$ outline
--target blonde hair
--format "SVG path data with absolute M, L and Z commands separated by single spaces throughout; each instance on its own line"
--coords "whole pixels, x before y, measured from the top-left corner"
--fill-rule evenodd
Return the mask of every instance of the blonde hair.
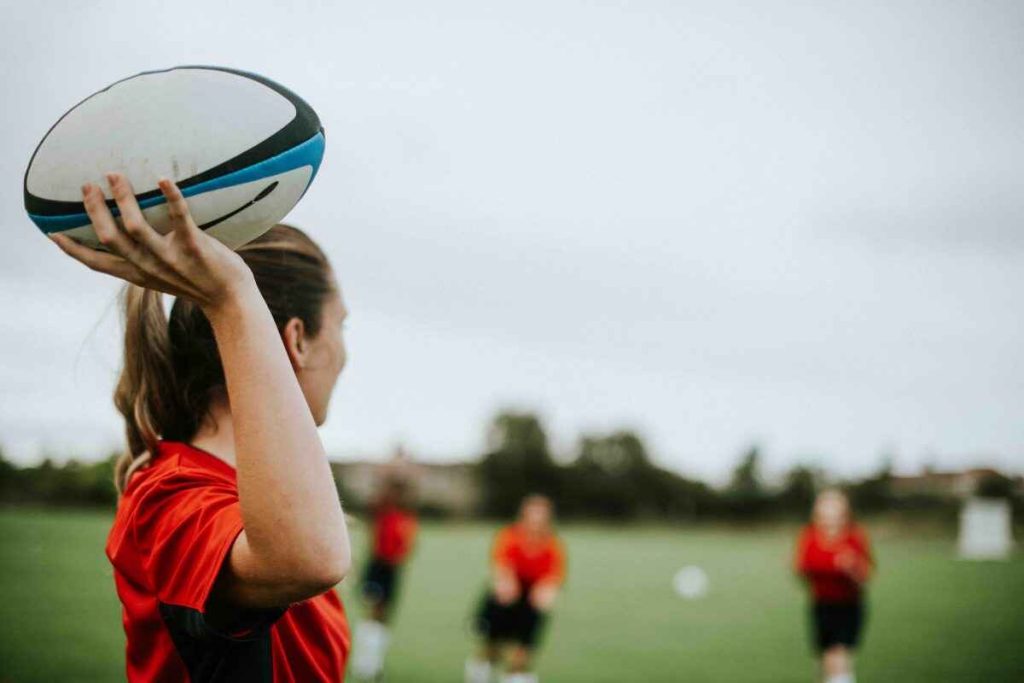
M 190 441 L 208 414 L 213 393 L 225 385 L 223 368 L 211 326 L 199 306 L 187 299 L 177 298 L 166 316 L 161 293 L 128 284 L 122 292 L 124 331 L 124 351 L 122 368 L 114 395 L 114 403 L 124 418 L 127 449 L 115 465 L 115 486 L 122 493 L 130 476 L 147 462 L 161 438 Z M 314 337 L 320 330 L 323 303 L 336 288 L 330 265 L 323 252 L 303 231 L 280 223 L 261 236 L 236 250 L 252 271 L 258 288 L 280 330 L 292 317 L 301 319 L 308 333 Z

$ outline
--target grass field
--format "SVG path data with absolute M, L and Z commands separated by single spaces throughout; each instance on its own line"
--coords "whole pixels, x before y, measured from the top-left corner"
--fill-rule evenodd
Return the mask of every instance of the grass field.
M 568 585 L 551 622 L 539 666 L 544 680 L 556 682 L 753 681 L 813 681 L 813 665 L 807 644 L 804 594 L 788 570 L 792 529 L 737 531 L 719 529 L 609 528 L 569 527 L 564 531 L 570 562 Z M 866 642 L 859 658 L 859 681 L 1024 681 L 1024 557 L 1005 563 L 969 563 L 955 560 L 950 539 L 916 537 L 875 531 L 880 570 L 871 594 Z M 0 511 L 0 682 L 61 681 L 112 681 L 122 679 L 123 637 L 111 571 L 101 550 L 111 517 L 100 513 L 21 511 Z M 481 525 L 429 525 L 423 529 L 419 548 L 407 573 L 388 670 L 390 682 L 456 682 L 471 644 L 466 621 L 480 593 L 492 527 Z M 702 600 L 687 602 L 676 598 L 669 587 L 672 575 L 680 566 L 691 563 L 703 566 L 711 577 L 711 592 Z M 353 618 L 358 614 L 350 584 L 341 588 Z

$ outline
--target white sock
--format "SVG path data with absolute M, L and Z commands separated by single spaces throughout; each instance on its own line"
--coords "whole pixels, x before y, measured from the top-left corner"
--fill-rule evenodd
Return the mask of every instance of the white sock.
M 855 683 L 855 678 L 853 672 L 848 672 L 831 676 L 826 679 L 825 683 Z
M 383 624 L 373 620 L 364 620 L 357 625 L 354 637 L 352 660 L 352 671 L 358 678 L 372 678 L 380 674 L 383 669 L 384 658 L 390 639 L 389 629 Z
M 538 678 L 536 674 L 532 672 L 519 672 L 517 673 L 509 673 L 504 675 L 501 680 L 501 683 L 538 683 Z
M 471 658 L 465 662 L 465 683 L 490 683 L 492 668 L 491 664 L 488 660 Z

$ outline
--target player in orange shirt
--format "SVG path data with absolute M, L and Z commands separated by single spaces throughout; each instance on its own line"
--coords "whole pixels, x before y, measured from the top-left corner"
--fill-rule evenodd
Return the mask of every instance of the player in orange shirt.
M 411 508 L 408 482 L 400 478 L 389 478 L 384 481 L 381 492 L 373 506 L 374 521 L 372 543 L 372 555 L 363 574 L 362 592 L 368 615 L 356 628 L 352 661 L 352 672 L 358 679 L 375 680 L 382 676 L 384 659 L 390 640 L 388 625 L 398 588 L 401 568 L 412 549 L 418 528 L 417 517 Z
M 564 578 L 565 556 L 563 546 L 552 528 L 553 506 L 549 498 L 539 495 L 530 495 L 521 504 L 518 521 L 499 532 L 493 546 L 491 583 L 476 619 L 477 630 L 483 641 L 477 656 L 467 661 L 465 671 L 465 683 L 489 683 L 493 669 L 499 665 L 504 654 L 505 671 L 502 683 L 537 683 L 537 676 L 532 671 L 532 656 L 545 620 L 557 596 Z
M 854 683 L 853 652 L 858 642 L 864 619 L 863 589 L 874 568 L 866 533 L 852 521 L 847 497 L 840 490 L 830 489 L 820 493 L 815 500 L 811 523 L 803 529 L 798 540 L 795 562 L 796 573 L 806 579 L 812 594 L 812 621 L 816 646 L 821 658 L 822 679 L 826 683 Z

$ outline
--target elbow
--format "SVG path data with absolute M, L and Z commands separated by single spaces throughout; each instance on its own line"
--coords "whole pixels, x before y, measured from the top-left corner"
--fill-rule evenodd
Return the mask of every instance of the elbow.
M 316 588 L 319 588 L 319 593 L 325 592 L 342 582 L 351 571 L 351 557 L 348 548 L 332 548 L 330 552 L 319 554 L 312 560 L 306 563 L 304 574 L 305 582 Z
M 348 575 L 351 569 L 351 559 L 347 552 L 324 563 L 323 562 L 316 575 L 319 583 L 329 588 L 336 586 L 344 580 Z
M 343 581 L 350 573 L 352 564 L 349 549 L 346 542 L 342 547 L 327 548 L 322 551 L 307 554 L 305 559 L 298 564 L 292 572 L 293 580 L 299 599 L 307 599 L 327 592 Z

